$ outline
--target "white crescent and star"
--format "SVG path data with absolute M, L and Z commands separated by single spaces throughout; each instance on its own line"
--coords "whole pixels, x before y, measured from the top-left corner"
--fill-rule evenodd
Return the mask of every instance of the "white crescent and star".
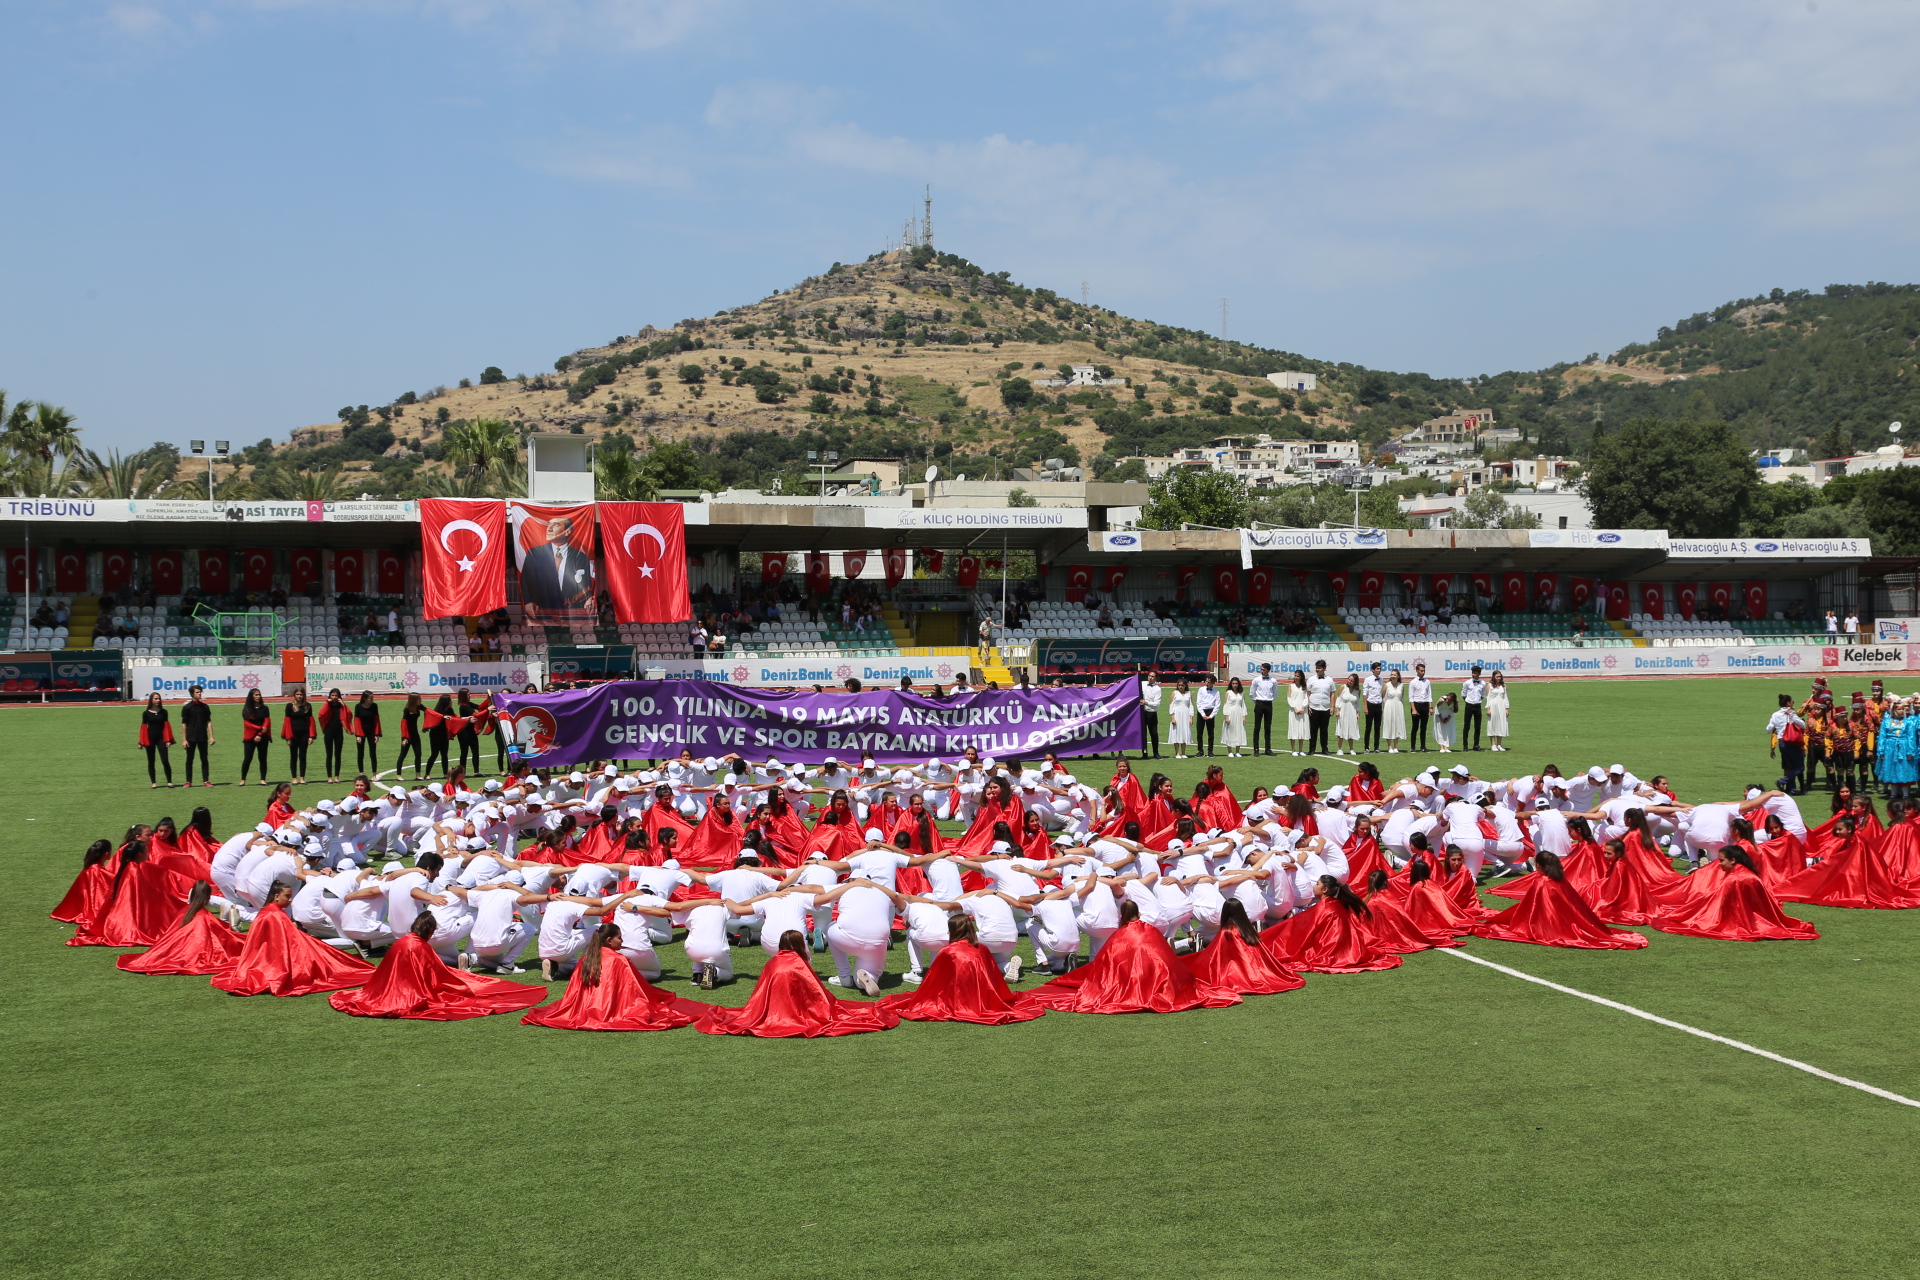
M 463 528 L 472 530 L 480 539 L 480 551 L 484 552 L 490 543 L 485 529 L 474 521 L 463 519 L 456 519 L 442 526 L 439 536 L 439 540 L 444 550 L 451 551 L 447 539 L 453 531 Z M 475 561 L 463 556 L 455 562 L 462 572 L 469 572 L 474 568 Z

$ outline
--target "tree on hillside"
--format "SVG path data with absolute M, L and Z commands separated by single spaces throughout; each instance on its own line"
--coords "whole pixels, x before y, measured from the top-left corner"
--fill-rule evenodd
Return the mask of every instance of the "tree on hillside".
M 1734 537 L 1752 504 L 1759 477 L 1746 445 L 1723 422 L 1651 419 L 1634 420 L 1595 440 L 1581 484 L 1598 528 L 1667 529 L 1675 538 Z
M 1000 395 L 1006 407 L 1016 412 L 1031 404 L 1035 398 L 1035 392 L 1032 384 L 1028 379 L 1016 377 L 1004 380 L 1000 386 Z
M 459 472 L 463 471 L 486 490 L 485 496 L 515 496 L 524 486 L 524 478 L 518 473 L 519 441 L 513 430 L 505 421 L 497 419 L 480 419 L 453 423 L 446 431 L 445 454 L 447 461 Z
M 1139 524 L 1143 529 L 1176 530 L 1185 524 L 1231 529 L 1245 526 L 1249 518 L 1249 494 L 1244 483 L 1231 474 L 1190 467 L 1175 467 L 1151 482 L 1148 502 L 1143 509 Z
M 90 450 L 82 450 L 77 457 L 88 496 L 112 500 L 148 499 L 159 497 L 173 478 L 175 458 L 155 458 L 150 450 L 126 456 L 115 450 L 103 456 Z

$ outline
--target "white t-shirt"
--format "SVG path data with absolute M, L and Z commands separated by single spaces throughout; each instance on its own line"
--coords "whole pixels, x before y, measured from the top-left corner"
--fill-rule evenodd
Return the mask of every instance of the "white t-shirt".
M 942 901 L 956 901 L 964 891 L 961 869 L 949 859 L 944 857 L 924 865 L 923 869 L 930 886 L 929 896 Z
M 1058 943 L 1063 943 L 1068 939 L 1077 939 L 1079 931 L 1073 906 L 1070 899 L 1048 899 L 1036 904 L 1033 909 L 1032 914 L 1046 932 Z
M 724 898 L 739 902 L 743 902 L 759 894 L 768 892 L 778 887 L 778 882 L 754 868 L 736 868 L 708 875 L 708 886 Z
M 664 899 L 669 897 L 676 889 L 693 883 L 691 876 L 677 868 L 661 867 L 634 867 L 631 876 L 637 886 L 645 888 L 648 892 Z
M 847 890 L 837 901 L 839 912 L 836 923 L 841 931 L 848 936 L 868 943 L 884 943 L 889 937 L 894 911 L 893 901 L 878 888 L 856 886 Z
M 1795 799 L 1785 795 L 1771 795 L 1763 801 L 1762 808 L 1765 813 L 1778 816 L 1787 831 L 1799 837 L 1804 837 L 1808 830 Z
M 762 915 L 761 938 L 777 946 L 780 937 L 789 930 L 808 933 L 808 909 L 811 899 L 803 894 L 785 894 L 756 904 Z
M 565 882 L 564 891 L 570 894 L 591 897 L 601 896 L 618 881 L 618 874 L 609 868 L 596 864 L 586 864 L 575 869 Z
M 1331 677 L 1310 675 L 1306 678 L 1310 710 L 1321 711 L 1329 711 L 1335 688 L 1335 682 Z
M 256 839 L 265 839 L 257 831 L 247 830 L 230 837 L 220 845 L 210 862 L 210 877 L 216 885 L 233 883 L 238 869 L 248 851 L 249 843 Z
M 1535 810 L 1532 817 L 1535 845 L 1540 852 L 1551 852 L 1562 858 L 1571 852 L 1572 840 L 1566 816 L 1560 811 L 1553 809 Z
M 343 933 L 374 933 L 380 928 L 385 914 L 386 900 L 383 892 L 376 896 L 344 902 L 338 926 Z M 362 889 L 375 887 L 372 885 L 361 885 Z
M 1043 863 L 1031 859 L 1007 858 L 988 862 L 982 864 L 982 871 L 999 891 L 1014 897 L 1023 897 L 1040 893 L 1039 882 L 1029 872 L 1044 869 Z
M 926 903 L 915 902 L 907 905 L 904 913 L 910 938 L 922 946 L 942 944 L 949 940 L 949 914 L 942 908 Z
M 514 888 L 475 890 L 469 894 L 469 905 L 474 908 L 474 924 L 471 936 L 472 946 L 488 948 L 505 946 L 507 932 L 514 922 L 519 890 Z
M 715 954 L 727 951 L 726 927 L 728 912 L 717 903 L 704 902 L 687 913 L 685 946 L 690 954 L 697 950 L 705 954 Z
M 982 942 L 1013 943 L 1018 938 L 1013 909 L 1003 900 L 991 894 L 962 899 L 961 906 L 975 921 L 978 939 Z
M 1065 900 L 1075 906 L 1077 922 L 1082 929 L 1111 931 L 1119 927 L 1118 904 L 1109 886 L 1096 880 L 1083 898 L 1077 895 Z
M 849 877 L 856 876 L 884 884 L 889 888 L 897 888 L 897 871 L 908 864 L 910 860 L 907 855 L 888 849 L 870 849 L 848 857 Z
M 585 903 L 562 901 L 548 903 L 542 917 L 539 936 L 539 948 L 542 958 L 556 958 L 570 954 L 576 936 L 589 908 Z
M 387 917 L 389 925 L 397 936 L 409 930 L 420 911 L 429 905 L 411 897 L 413 889 L 428 889 L 430 885 L 426 872 L 419 870 L 412 870 L 385 883 L 384 890 L 387 900 Z
M 290 852 L 283 849 L 255 862 L 246 874 L 235 882 L 245 897 L 257 903 L 263 903 L 276 882 L 298 885 L 300 881 L 297 862 Z

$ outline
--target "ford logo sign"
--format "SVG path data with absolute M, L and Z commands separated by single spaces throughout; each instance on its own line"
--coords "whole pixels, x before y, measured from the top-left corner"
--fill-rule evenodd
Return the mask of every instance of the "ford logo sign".
M 1770 553 L 1779 550 L 1779 544 L 1772 542 L 1757 542 L 1753 544 L 1753 551 L 1764 553 Z
M 1620 535 L 1616 533 L 1601 533 L 1597 535 L 1596 540 L 1603 543 L 1617 543 L 1622 540 Z
M 1354 541 L 1360 545 L 1380 545 L 1386 543 L 1386 535 L 1384 531 L 1375 529 L 1359 530 L 1355 535 Z
M 1114 534 L 1107 537 L 1108 544 L 1114 546 L 1130 546 L 1137 545 L 1139 540 L 1136 536 L 1129 534 Z

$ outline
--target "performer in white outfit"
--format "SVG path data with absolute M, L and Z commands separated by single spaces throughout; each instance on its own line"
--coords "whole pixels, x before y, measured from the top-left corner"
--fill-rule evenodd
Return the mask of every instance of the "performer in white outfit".
M 1187 683 L 1183 680 L 1169 700 L 1169 723 L 1166 742 L 1176 748 L 1175 758 L 1186 758 L 1187 750 L 1194 742 L 1194 697 Z
M 1406 738 L 1408 725 L 1405 701 L 1405 686 L 1398 669 L 1390 671 L 1384 684 L 1383 698 L 1384 702 L 1381 737 L 1388 753 L 1399 753 Z
M 1311 733 L 1309 713 L 1310 709 L 1310 696 L 1305 669 L 1296 669 L 1288 689 L 1288 717 L 1287 736 L 1291 754 L 1304 757 Z
M 1336 717 L 1334 754 L 1358 754 L 1361 746 L 1361 731 L 1360 714 L 1362 703 L 1362 695 L 1359 677 L 1355 673 L 1341 686 L 1335 705 Z
M 1509 692 L 1503 672 L 1496 671 L 1491 675 L 1485 697 L 1486 727 L 1491 751 L 1505 751 L 1504 739 L 1509 732 Z
M 1221 733 L 1220 744 L 1231 758 L 1239 758 L 1245 753 L 1241 750 L 1247 745 L 1247 722 L 1248 708 L 1241 682 L 1237 676 L 1229 680 L 1227 690 L 1222 698 L 1220 711 Z

